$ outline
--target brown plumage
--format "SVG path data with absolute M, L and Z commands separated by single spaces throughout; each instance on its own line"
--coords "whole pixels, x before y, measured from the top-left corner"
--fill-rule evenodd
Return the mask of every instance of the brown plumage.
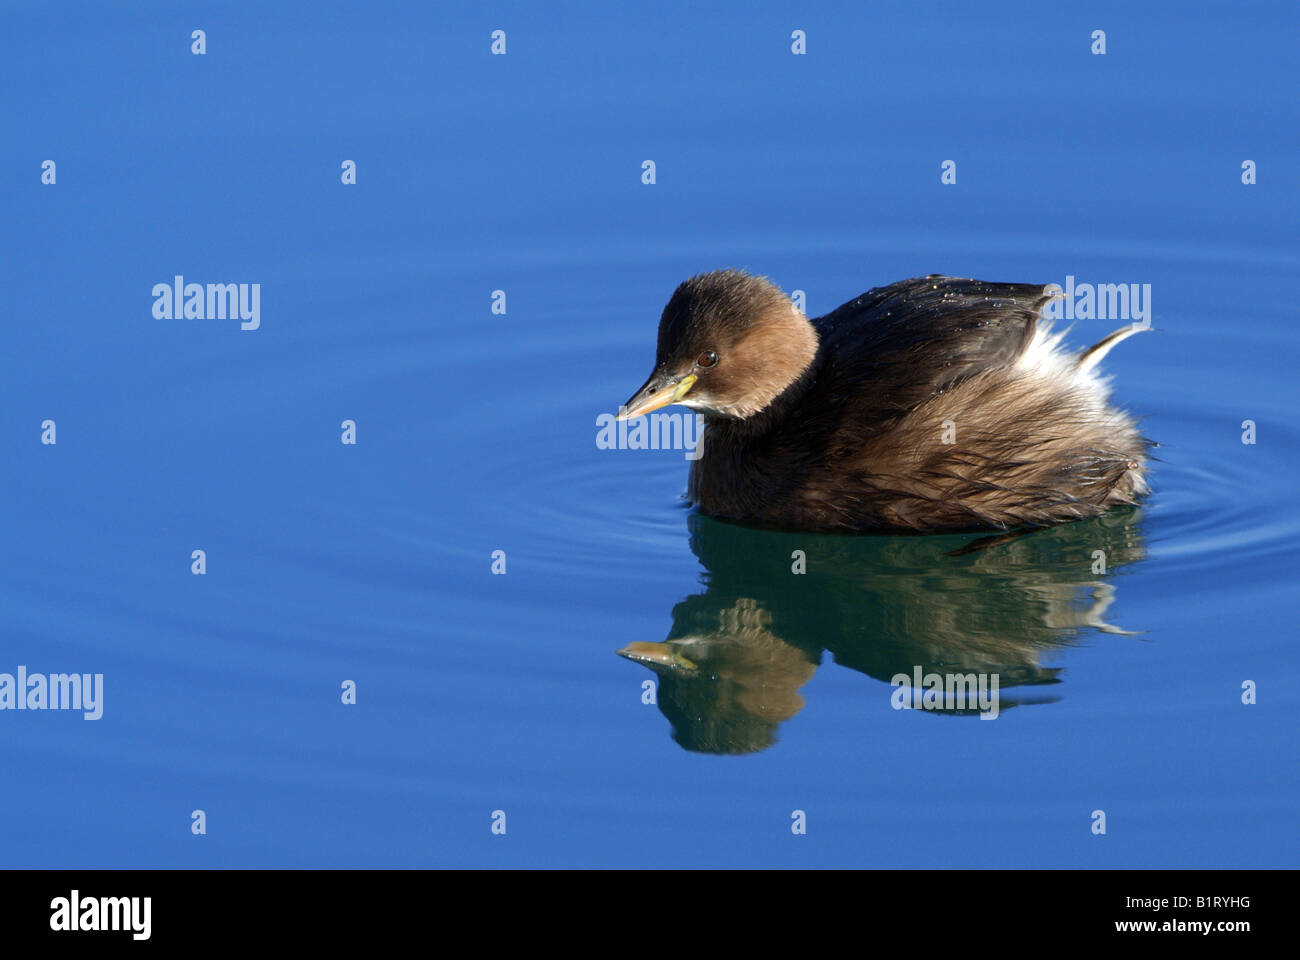
M 1080 355 L 1066 353 L 1039 313 L 1054 294 L 1051 287 L 930 276 L 874 289 L 820 318 L 809 320 L 770 281 L 738 271 L 721 271 L 695 276 L 679 286 L 661 316 L 655 371 L 619 413 L 625 419 L 676 401 L 705 414 L 704 453 L 692 466 L 688 491 L 703 512 L 753 525 L 823 531 L 911 530 L 930 531 L 1041 525 L 1097 515 L 1117 504 L 1131 504 L 1148 491 L 1145 476 L 1148 446 L 1130 417 L 1109 404 L 1107 383 L 1092 372 L 1110 348 L 1142 327 L 1135 325 L 1117 331 Z

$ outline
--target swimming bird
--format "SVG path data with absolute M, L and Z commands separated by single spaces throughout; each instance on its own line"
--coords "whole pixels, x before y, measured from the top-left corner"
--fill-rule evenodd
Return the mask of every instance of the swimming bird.
M 754 526 L 815 531 L 947 531 L 1041 526 L 1100 514 L 1119 504 L 1132 504 L 1149 491 L 1146 475 L 1149 446 L 1132 417 L 1110 404 L 1108 382 L 1096 367 L 1111 349 L 1145 325 L 1122 327 L 1080 353 L 1069 352 L 1041 313 L 1060 288 L 932 275 L 875 288 L 821 317 L 811 320 L 770 280 L 734 269 L 696 275 L 677 286 L 660 319 L 655 366 L 643 386 L 620 408 L 619 419 L 635 418 L 670 404 L 681 404 L 704 415 L 703 451 L 692 464 L 687 495 L 703 513 Z

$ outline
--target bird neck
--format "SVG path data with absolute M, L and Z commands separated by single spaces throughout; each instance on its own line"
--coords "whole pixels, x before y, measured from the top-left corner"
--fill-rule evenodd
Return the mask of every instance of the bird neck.
M 761 437 L 779 426 L 806 395 L 818 378 L 823 362 L 822 351 L 818 344 L 810 361 L 796 377 L 762 409 L 744 418 L 729 417 L 710 414 L 705 414 L 705 425 L 715 442 L 729 438 L 740 440 Z

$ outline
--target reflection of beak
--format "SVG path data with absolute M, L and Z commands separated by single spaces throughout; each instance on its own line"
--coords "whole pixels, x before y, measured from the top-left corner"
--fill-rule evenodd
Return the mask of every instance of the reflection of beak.
M 681 377 L 664 377 L 652 374 L 645 384 L 623 405 L 617 417 L 618 420 L 626 420 L 641 416 L 667 405 L 677 402 L 688 392 L 698 379 L 694 373 Z
M 676 668 L 697 669 L 697 665 L 676 651 L 673 646 L 667 643 L 634 642 L 617 651 L 618 655 L 645 665 L 662 667 L 671 669 Z

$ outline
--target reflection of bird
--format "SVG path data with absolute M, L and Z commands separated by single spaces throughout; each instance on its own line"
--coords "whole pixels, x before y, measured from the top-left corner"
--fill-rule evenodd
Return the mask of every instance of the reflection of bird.
M 797 713 L 805 703 L 797 691 L 812 677 L 817 665 L 808 652 L 784 641 L 766 629 L 771 616 L 751 598 L 739 598 L 734 605 L 718 610 L 715 623 L 698 623 L 699 617 L 690 618 L 693 632 L 675 636 L 666 643 L 631 643 L 618 653 L 654 669 L 660 676 L 659 705 L 678 729 L 690 727 L 692 732 L 688 746 L 708 752 L 753 752 L 773 743 L 777 726 Z
M 1038 525 L 1097 515 L 1118 504 L 1133 504 L 1146 490 L 1147 445 L 1131 418 L 1109 404 L 1107 385 L 1093 370 L 1110 349 L 1142 326 L 1123 327 L 1079 355 L 1066 353 L 1038 315 L 1055 294 L 1049 286 L 984 282 L 938 276 L 908 280 L 872 291 L 811 322 L 771 282 L 737 271 L 720 271 L 692 277 L 677 288 L 661 317 L 655 368 L 619 414 L 625 420 L 677 402 L 705 414 L 704 455 L 692 465 L 690 495 L 705 513 L 762 526 L 820 531 L 885 529 L 948 530 Z
M 686 597 L 673 609 L 673 626 L 663 643 L 635 642 L 617 652 L 654 670 L 659 678 L 657 702 L 672 724 L 675 739 L 689 750 L 719 753 L 748 753 L 763 749 L 775 741 L 778 727 L 804 707 L 800 691 L 828 651 L 838 663 L 887 683 L 899 672 L 998 674 L 1001 709 L 1055 699 L 1029 696 L 1014 689 L 1061 683 L 1060 668 L 1043 665 L 1044 655 L 1071 642 L 1085 629 L 1126 634 L 1104 618 L 1116 595 L 1108 576 L 1145 555 L 1137 511 L 1129 508 L 1074 524 L 1054 526 L 954 556 L 969 536 L 854 537 L 762 531 L 692 514 L 691 546 L 705 568 L 705 592 Z M 806 573 L 793 573 L 795 552 L 801 551 Z M 886 709 L 889 693 L 881 691 L 879 704 Z

